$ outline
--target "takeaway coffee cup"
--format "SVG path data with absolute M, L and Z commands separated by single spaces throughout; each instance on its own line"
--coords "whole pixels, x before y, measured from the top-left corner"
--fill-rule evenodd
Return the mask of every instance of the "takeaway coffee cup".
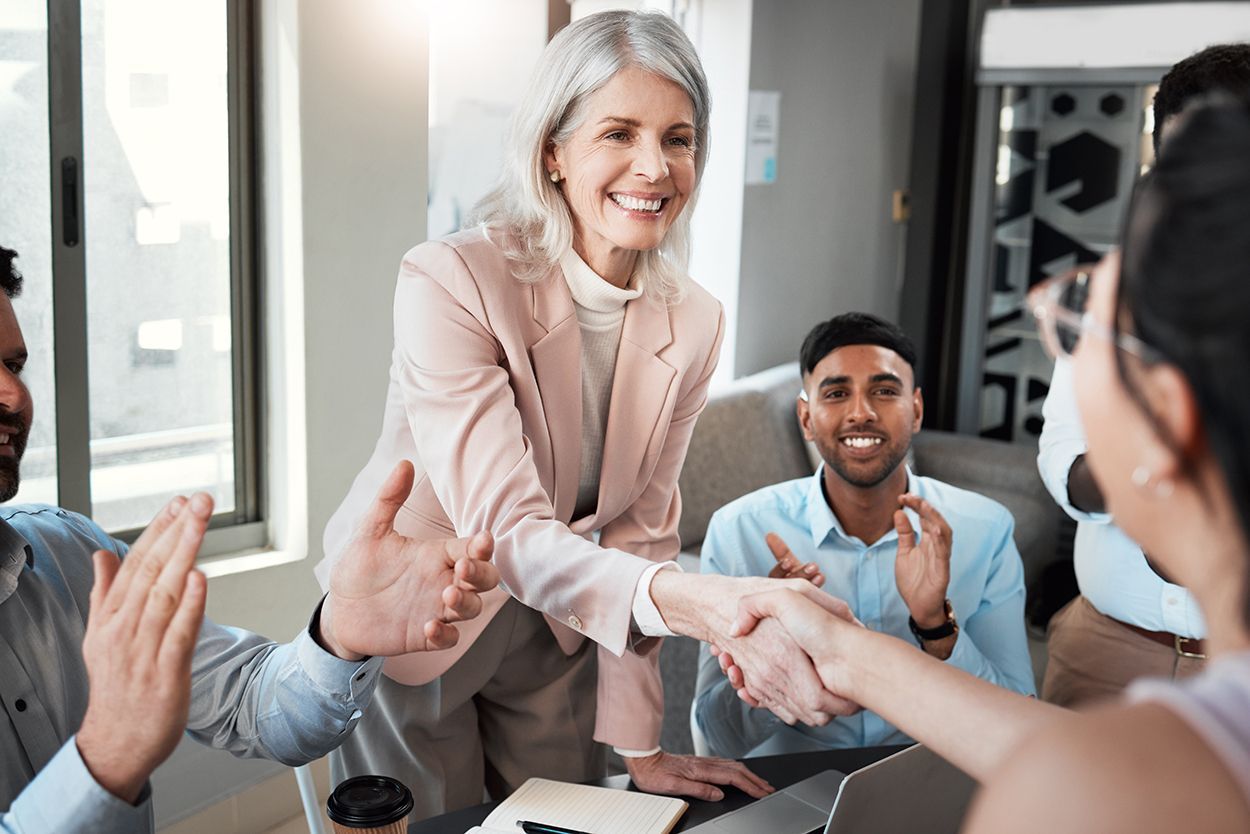
M 391 777 L 370 775 L 350 778 L 339 784 L 327 801 L 326 812 L 333 824 L 335 834 L 407 834 L 408 816 L 414 806 L 412 795 L 406 786 Z

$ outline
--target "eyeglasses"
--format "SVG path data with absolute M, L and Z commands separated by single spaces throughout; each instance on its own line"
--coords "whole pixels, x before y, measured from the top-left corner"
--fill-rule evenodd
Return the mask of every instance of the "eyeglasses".
M 1158 361 L 1162 357 L 1156 350 L 1131 334 L 1115 331 L 1098 321 L 1086 310 L 1092 280 L 1095 274 L 1093 265 L 1085 265 L 1041 281 L 1028 291 L 1026 303 L 1036 320 L 1043 345 L 1051 356 L 1057 358 L 1071 356 L 1082 334 L 1091 334 L 1148 363 Z

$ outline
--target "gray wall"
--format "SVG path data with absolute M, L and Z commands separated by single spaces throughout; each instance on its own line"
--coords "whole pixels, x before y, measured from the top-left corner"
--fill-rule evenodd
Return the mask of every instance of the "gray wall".
M 896 321 L 905 227 L 891 220 L 891 191 L 906 187 L 920 0 L 768 0 L 754 5 L 751 56 L 751 90 L 781 90 L 777 182 L 745 187 L 736 377 L 795 358 L 801 338 L 815 323 L 837 313 L 853 310 L 872 312 Z

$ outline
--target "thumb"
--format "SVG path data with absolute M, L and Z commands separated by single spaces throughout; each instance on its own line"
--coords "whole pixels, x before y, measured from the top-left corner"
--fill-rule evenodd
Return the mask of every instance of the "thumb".
M 915 546 L 915 532 L 904 510 L 899 509 L 894 512 L 894 524 L 898 537 L 898 551 L 900 555 L 910 552 Z
M 731 637 L 741 637 L 747 635 L 753 630 L 760 620 L 776 615 L 781 596 L 785 591 L 770 591 L 743 596 L 739 601 L 738 612 L 729 632 Z
M 392 471 L 378 492 L 359 525 L 357 535 L 365 538 L 380 539 L 394 531 L 394 521 L 399 509 L 408 498 L 414 482 L 414 467 L 408 460 L 401 460 Z

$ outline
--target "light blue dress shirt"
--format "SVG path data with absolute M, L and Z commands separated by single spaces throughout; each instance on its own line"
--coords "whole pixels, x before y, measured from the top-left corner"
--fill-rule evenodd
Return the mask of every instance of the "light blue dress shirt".
M 88 519 L 60 508 L 30 505 L 0 508 L 0 701 L 5 719 L 0 725 L 0 832 L 7 834 L 129 834 L 154 830 L 149 787 L 134 807 L 104 790 L 91 776 L 79 754 L 74 737 L 85 713 L 89 686 L 81 650 L 93 577 L 91 553 L 100 548 L 124 555 L 127 548 Z M 240 756 L 269 758 L 291 765 L 306 763 L 336 747 L 355 724 L 371 696 L 383 659 L 354 662 L 341 661 L 318 646 L 306 628 L 292 643 L 280 645 L 243 630 L 203 622 L 193 661 L 188 733 L 197 740 Z M 118 722 L 144 721 L 145 704 L 135 703 L 130 713 L 116 716 Z
M 1164 581 L 1147 563 L 1139 546 L 1113 524 L 1110 515 L 1084 512 L 1071 505 L 1068 493 L 1068 476 L 1073 462 L 1087 451 L 1087 443 L 1075 402 L 1070 362 L 1061 358 L 1056 363 L 1048 395 L 1043 406 L 1044 427 L 1039 442 L 1038 468 L 1046 487 L 1060 507 L 1078 523 L 1073 557 L 1079 591 L 1096 609 L 1108 617 L 1152 631 L 1168 632 L 1191 638 L 1205 638 L 1206 628 L 1195 598 L 1184 587 Z
M 713 515 L 701 551 L 702 572 L 737 576 L 764 576 L 776 563 L 765 541 L 766 532 L 777 532 L 801 562 L 815 562 L 826 577 L 824 590 L 846 601 L 866 627 L 898 637 L 921 651 L 908 627 L 909 612 L 896 586 L 894 571 L 898 534 L 892 529 L 877 542 L 867 543 L 846 534 L 823 495 L 823 466 L 812 476 L 764 488 L 731 503 Z M 952 528 L 951 576 L 947 594 L 961 628 L 948 663 L 998 685 L 1032 696 L 1035 688 L 1023 619 L 1025 594 L 1022 562 L 1013 539 L 1014 520 L 1003 506 L 986 497 L 931 479 L 908 474 L 909 491 L 933 504 Z M 906 743 L 912 739 L 871 711 L 835 719 L 823 728 L 799 724 L 791 728 L 767 710 L 749 708 L 737 696 L 704 645 L 701 654 L 694 713 L 697 725 L 715 756 L 740 757 L 767 741 L 769 753 Z M 923 537 L 917 515 L 907 510 L 919 540 Z

